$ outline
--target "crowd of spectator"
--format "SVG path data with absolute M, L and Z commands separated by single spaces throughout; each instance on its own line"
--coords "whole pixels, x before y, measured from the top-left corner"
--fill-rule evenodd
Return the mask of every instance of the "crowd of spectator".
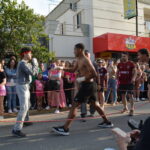
M 36 109 L 39 111 L 43 109 L 49 110 L 54 107 L 55 108 L 55 113 L 59 113 L 61 108 L 67 107 L 71 107 L 73 99 L 77 90 L 79 85 L 77 85 L 76 81 L 76 77 L 80 76 L 79 72 L 73 73 L 65 71 L 59 68 L 71 68 L 76 64 L 75 60 L 73 61 L 56 60 L 50 62 L 50 64 L 39 63 L 39 72 L 37 76 L 33 76 L 31 80 L 31 84 L 30 88 L 31 94 L 31 109 Z M 104 104 L 111 103 L 113 106 L 118 104 L 122 99 L 120 95 L 120 89 L 118 88 L 120 83 L 118 81 L 119 76 L 118 71 L 118 65 L 122 60 L 120 59 L 116 60 L 112 59 L 106 60 L 99 58 L 93 62 L 94 65 L 100 79 L 100 83 L 101 88 L 98 88 L 98 94 L 99 102 L 102 108 L 104 108 Z M 17 113 L 19 108 L 19 104 L 18 99 L 16 93 L 16 83 L 17 63 L 17 59 L 13 55 L 10 59 L 6 65 L 4 58 L 0 63 L 0 116 L 4 112 L 13 113 Z M 147 64 L 139 62 L 131 62 L 134 64 L 136 71 L 136 78 L 134 84 L 134 101 L 142 101 L 147 99 L 150 100 L 150 96 L 148 91 L 150 88 L 148 83 L 149 73 L 149 67 Z M 4 99 L 4 104 L 2 100 L 2 99 Z

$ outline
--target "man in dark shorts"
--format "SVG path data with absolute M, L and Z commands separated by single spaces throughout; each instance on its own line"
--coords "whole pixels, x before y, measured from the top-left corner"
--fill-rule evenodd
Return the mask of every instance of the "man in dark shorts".
M 86 117 L 87 113 L 87 102 L 83 103 L 81 105 L 81 117 L 84 118 Z M 89 117 L 93 117 L 95 112 L 95 110 L 93 106 L 94 105 L 90 105 L 90 111 L 89 109 L 90 113 Z M 89 50 L 85 50 L 85 55 L 89 60 L 91 58 L 91 54 L 90 54 Z M 84 119 L 81 121 L 85 122 L 87 120 Z M 93 63 L 95 69 L 96 71 L 96 67 Z
M 134 110 L 133 92 L 133 88 L 136 77 L 136 71 L 135 66 L 132 62 L 128 60 L 129 56 L 128 53 L 124 52 L 122 54 L 121 61 L 118 65 L 117 67 L 118 69 L 117 73 L 118 83 L 119 81 L 119 86 L 118 90 L 119 90 L 121 94 L 122 100 L 124 107 L 122 113 L 128 112 L 128 109 L 126 97 L 126 93 L 128 92 L 130 102 L 131 106 L 131 108 L 129 114 L 131 116 L 133 116 Z
M 81 84 L 78 92 L 76 96 L 75 97 L 72 107 L 70 110 L 69 114 L 68 119 L 63 126 L 57 127 L 53 127 L 52 130 L 56 133 L 62 135 L 69 135 L 69 127 L 70 127 L 72 122 L 76 115 L 77 109 L 83 102 L 87 102 L 88 98 L 90 101 L 91 105 L 93 105 L 99 114 L 100 114 L 104 121 L 97 126 L 108 128 L 113 127 L 113 125 L 107 118 L 103 111 L 99 106 L 96 101 L 97 99 L 97 87 L 95 81 L 94 83 L 94 78 L 98 77 L 97 76 L 97 74 L 90 59 L 87 58 L 84 53 L 84 45 L 80 43 L 75 45 L 74 52 L 77 59 L 76 65 L 75 65 L 73 69 L 64 69 L 68 71 L 68 70 L 73 72 L 77 70 L 80 72 L 81 77 L 77 78 L 76 81 Z

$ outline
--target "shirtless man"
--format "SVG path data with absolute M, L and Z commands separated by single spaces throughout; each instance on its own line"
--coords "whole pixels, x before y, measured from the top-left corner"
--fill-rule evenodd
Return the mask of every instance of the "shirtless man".
M 110 128 L 114 126 L 113 125 L 107 118 L 103 111 L 100 107 L 96 101 L 97 99 L 97 87 L 95 81 L 94 83 L 94 78 L 98 77 L 97 76 L 97 74 L 90 60 L 90 59 L 87 58 L 84 53 L 84 45 L 80 43 L 78 44 L 76 44 L 74 49 L 74 53 L 77 59 L 77 62 L 73 69 L 64 69 L 67 70 L 71 70 L 69 71 L 74 72 L 77 70 L 80 72 L 81 76 L 75 80 L 79 83 L 80 83 L 80 87 L 78 92 L 75 97 L 74 100 L 72 107 L 70 110 L 69 114 L 68 119 L 63 126 L 59 127 L 53 127 L 52 130 L 56 133 L 62 135 L 69 135 L 69 127 L 70 127 L 72 122 L 76 115 L 77 109 L 80 104 L 86 101 L 88 100 L 86 99 L 90 99 L 91 106 L 92 104 L 103 119 L 103 122 L 98 125 L 100 127 L 106 128 Z

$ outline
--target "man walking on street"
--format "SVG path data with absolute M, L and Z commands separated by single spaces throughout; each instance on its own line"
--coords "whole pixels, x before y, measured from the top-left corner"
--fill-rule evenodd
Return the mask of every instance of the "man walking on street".
M 136 76 L 136 71 L 135 66 L 132 62 L 128 60 L 129 56 L 128 53 L 124 52 L 123 52 L 121 56 L 121 61 L 118 65 L 117 68 L 118 68 L 117 72 L 117 76 L 119 84 L 119 86 L 118 90 L 120 91 L 122 100 L 124 107 L 122 113 L 128 112 L 128 109 L 126 97 L 127 92 L 128 92 L 130 104 L 131 104 L 131 108 L 129 114 L 131 116 L 133 116 L 134 112 L 134 108 L 133 91 L 133 87 L 135 82 Z
M 96 101 L 97 99 L 97 87 L 95 81 L 94 83 L 94 78 L 98 77 L 97 76 L 97 74 L 92 64 L 91 60 L 86 57 L 85 54 L 84 49 L 84 45 L 81 43 L 77 44 L 76 44 L 74 49 L 74 53 L 77 59 L 76 65 L 71 69 L 66 69 L 64 70 L 69 70 L 73 72 L 77 70 L 79 71 L 80 75 L 76 80 L 80 85 L 79 90 L 76 96 L 75 97 L 74 102 L 71 109 L 70 110 L 69 114 L 68 119 L 65 123 L 64 126 L 58 127 L 53 127 L 52 130 L 56 133 L 62 135 L 69 135 L 69 127 L 70 127 L 73 120 L 76 116 L 77 108 L 82 104 L 80 103 L 87 102 L 88 98 L 92 106 L 93 105 L 96 110 L 101 116 L 103 118 L 103 122 L 98 125 L 99 127 L 108 128 L 113 127 L 113 125 L 107 118 L 104 112 L 97 103 Z
M 20 108 L 19 112 L 17 116 L 17 121 L 12 131 L 12 134 L 17 137 L 25 137 L 26 135 L 21 131 L 23 126 L 23 121 L 25 121 L 25 117 L 26 117 L 29 110 L 30 104 L 30 94 L 29 85 L 31 81 L 31 77 L 32 75 L 36 75 L 38 72 L 38 63 L 36 58 L 31 59 L 33 58 L 32 57 L 31 48 L 27 47 L 25 47 L 21 49 L 21 54 L 22 60 L 18 63 L 17 70 L 17 83 L 16 87 L 18 98 L 19 98 Z M 30 63 L 28 62 L 32 59 L 32 63 Z

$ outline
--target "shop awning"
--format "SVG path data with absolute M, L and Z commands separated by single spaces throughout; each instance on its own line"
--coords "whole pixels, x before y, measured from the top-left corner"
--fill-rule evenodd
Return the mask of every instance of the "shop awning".
M 111 33 L 107 33 L 100 36 L 93 38 L 93 49 L 94 53 L 98 53 L 107 51 L 108 52 L 115 51 L 124 52 L 122 51 L 131 52 L 137 52 L 139 49 L 144 48 L 148 48 L 150 51 L 150 38 L 146 37 L 140 37 L 129 35 L 117 34 Z

